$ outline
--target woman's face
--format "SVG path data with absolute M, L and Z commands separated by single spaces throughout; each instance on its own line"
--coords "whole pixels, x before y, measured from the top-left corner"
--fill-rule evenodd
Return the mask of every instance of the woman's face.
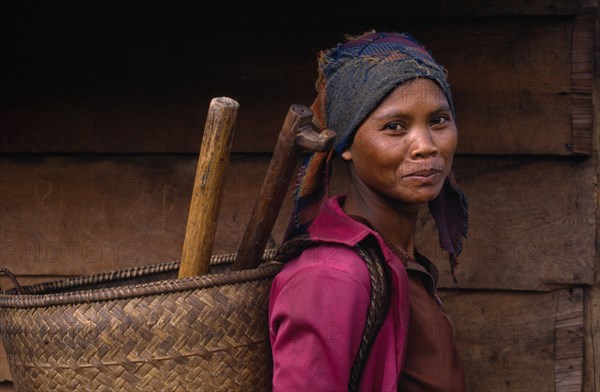
M 396 203 L 407 204 L 421 204 L 434 199 L 440 192 L 445 179 L 451 168 L 458 137 L 457 130 L 450 107 L 442 91 L 434 81 L 424 78 L 419 78 L 401 84 L 370 114 L 358 129 L 350 148 L 343 152 L 342 158 L 350 163 L 351 179 L 356 188 Z

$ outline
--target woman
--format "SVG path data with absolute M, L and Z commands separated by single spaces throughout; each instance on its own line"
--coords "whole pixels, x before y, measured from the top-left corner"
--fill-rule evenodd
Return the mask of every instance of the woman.
M 438 227 L 441 247 L 449 252 L 452 275 L 467 228 L 466 200 L 452 180 L 451 167 L 458 137 L 450 91 L 444 69 L 436 63 L 427 50 L 407 34 L 371 32 L 338 45 L 322 54 L 319 63 L 318 97 L 312 107 L 318 126 L 338 132 L 334 153 L 311 155 L 301 170 L 295 195 L 295 209 L 286 238 L 307 234 L 318 246 L 308 248 L 298 257 L 288 262 L 273 282 L 269 310 L 269 321 L 274 363 L 273 387 L 275 391 L 340 391 L 348 389 L 351 369 L 360 346 L 370 299 L 369 272 L 355 248 L 372 238 L 390 271 L 390 303 L 388 311 L 372 345 L 358 383 L 360 391 L 460 391 L 464 389 L 463 369 L 454 344 L 452 324 L 442 309 L 436 293 L 437 271 L 434 265 L 415 250 L 414 243 L 418 209 L 427 202 Z M 347 194 L 325 200 L 332 155 L 337 155 L 348 164 L 349 180 Z

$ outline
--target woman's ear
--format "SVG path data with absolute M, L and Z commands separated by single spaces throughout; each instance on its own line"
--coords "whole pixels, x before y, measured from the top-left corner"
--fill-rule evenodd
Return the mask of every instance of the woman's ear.
M 349 148 L 348 148 L 342 152 L 341 157 L 344 161 L 351 161 L 352 159 L 351 149 Z

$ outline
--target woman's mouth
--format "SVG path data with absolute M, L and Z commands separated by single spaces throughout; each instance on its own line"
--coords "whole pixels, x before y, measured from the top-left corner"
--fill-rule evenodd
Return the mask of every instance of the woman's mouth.
M 427 168 L 429 169 L 424 169 L 412 172 L 405 175 L 403 177 L 404 180 L 414 180 L 424 184 L 437 182 L 443 175 L 443 171 L 439 169 L 433 168 Z
M 442 173 L 442 170 L 434 168 L 426 168 L 428 169 L 424 169 L 412 172 L 405 175 L 402 177 L 429 177 Z

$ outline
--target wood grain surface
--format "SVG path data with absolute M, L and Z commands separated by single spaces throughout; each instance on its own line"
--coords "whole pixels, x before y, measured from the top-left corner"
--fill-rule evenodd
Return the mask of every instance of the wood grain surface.
M 585 331 L 584 318 L 584 288 L 577 288 L 572 290 L 561 290 L 558 295 L 558 302 L 556 310 L 555 337 L 555 347 L 554 351 L 555 363 L 555 385 L 557 391 L 581 391 L 583 386 L 584 342 Z
M 576 390 L 565 387 L 568 383 L 563 370 L 564 361 L 554 353 L 565 347 L 564 313 L 565 308 L 560 304 L 565 301 L 569 303 L 568 312 L 579 316 L 571 320 L 570 328 L 581 343 L 583 326 L 583 310 L 582 289 L 576 291 L 560 290 L 543 293 L 445 290 L 440 294 L 445 308 L 451 316 L 455 326 L 457 343 L 465 368 L 468 391 L 510 392 L 519 391 L 550 392 Z M 571 363 L 580 367 L 583 360 L 583 346 L 579 344 L 570 348 Z M 579 383 L 581 389 L 581 371 L 571 379 L 571 388 Z M 575 368 L 568 370 L 567 374 L 577 372 Z
M 186 231 L 180 260 L 181 260 L 178 278 L 200 276 L 208 273 L 214 242 L 229 161 L 236 119 L 240 103 L 230 98 L 220 97 L 212 99 L 210 104 L 197 166 L 186 226 Z
M 585 293 L 585 341 L 584 339 L 585 354 L 583 374 L 584 378 L 584 392 L 594 392 L 600 389 L 600 381 L 597 376 L 600 372 L 600 278 L 599 280 L 600 273 L 596 272 L 596 279 L 593 287 L 586 288 Z
M 7 156 L 0 158 L 1 188 L 0 238 L 3 263 L 19 275 L 75 275 L 179 259 L 196 164 L 196 156 L 166 155 L 130 156 L 67 157 L 49 156 Z M 594 199 L 595 159 L 456 157 L 455 176 L 468 197 L 470 205 L 470 229 L 457 272 L 458 288 L 548 290 L 563 285 L 592 284 L 595 232 Z M 232 253 L 236 251 L 258 195 L 270 156 L 233 155 L 228 171 L 213 253 Z M 439 250 L 435 225 L 424 213 L 419 222 L 417 246 L 439 266 L 442 287 L 455 287 L 449 277 L 447 260 Z M 289 193 L 277 221 L 269 247 L 280 241 L 286 226 L 291 205 Z M 332 186 L 334 192 L 343 191 L 346 178 L 343 166 L 335 165 Z
M 352 23 L 342 20 L 336 24 L 314 26 L 310 38 L 287 26 L 277 35 L 268 34 L 270 25 L 248 27 L 254 34 L 235 34 L 235 30 L 204 41 L 203 51 L 198 53 L 189 46 L 209 33 L 191 27 L 187 36 L 176 29 L 152 47 L 146 40 L 155 33 L 122 36 L 119 46 L 106 44 L 96 52 L 75 54 L 71 63 L 63 63 L 60 57 L 45 58 L 30 45 L 32 58 L 48 67 L 34 79 L 26 65 L 16 66 L 0 95 L 0 152 L 177 153 L 198 152 L 207 104 L 213 96 L 229 96 L 241 103 L 237 135 L 233 143 L 233 152 L 272 152 L 281 123 L 290 104 L 310 105 L 315 95 L 316 53 L 340 41 L 347 32 L 357 34 L 370 29 L 398 29 L 398 21 L 381 20 Z M 571 108 L 581 100 L 571 98 L 572 31 L 576 19 L 572 16 L 522 17 L 505 16 L 482 19 L 445 19 L 407 20 L 400 25 L 429 48 L 440 63 L 446 66 L 453 91 L 461 137 L 459 152 L 474 154 L 572 154 Z M 74 53 L 68 41 L 53 41 L 47 50 Z M 235 42 L 240 51 L 235 61 L 216 62 L 214 58 L 228 58 L 230 42 Z M 585 50 L 590 42 L 584 40 L 578 51 Z M 117 62 L 124 55 L 131 60 Z

